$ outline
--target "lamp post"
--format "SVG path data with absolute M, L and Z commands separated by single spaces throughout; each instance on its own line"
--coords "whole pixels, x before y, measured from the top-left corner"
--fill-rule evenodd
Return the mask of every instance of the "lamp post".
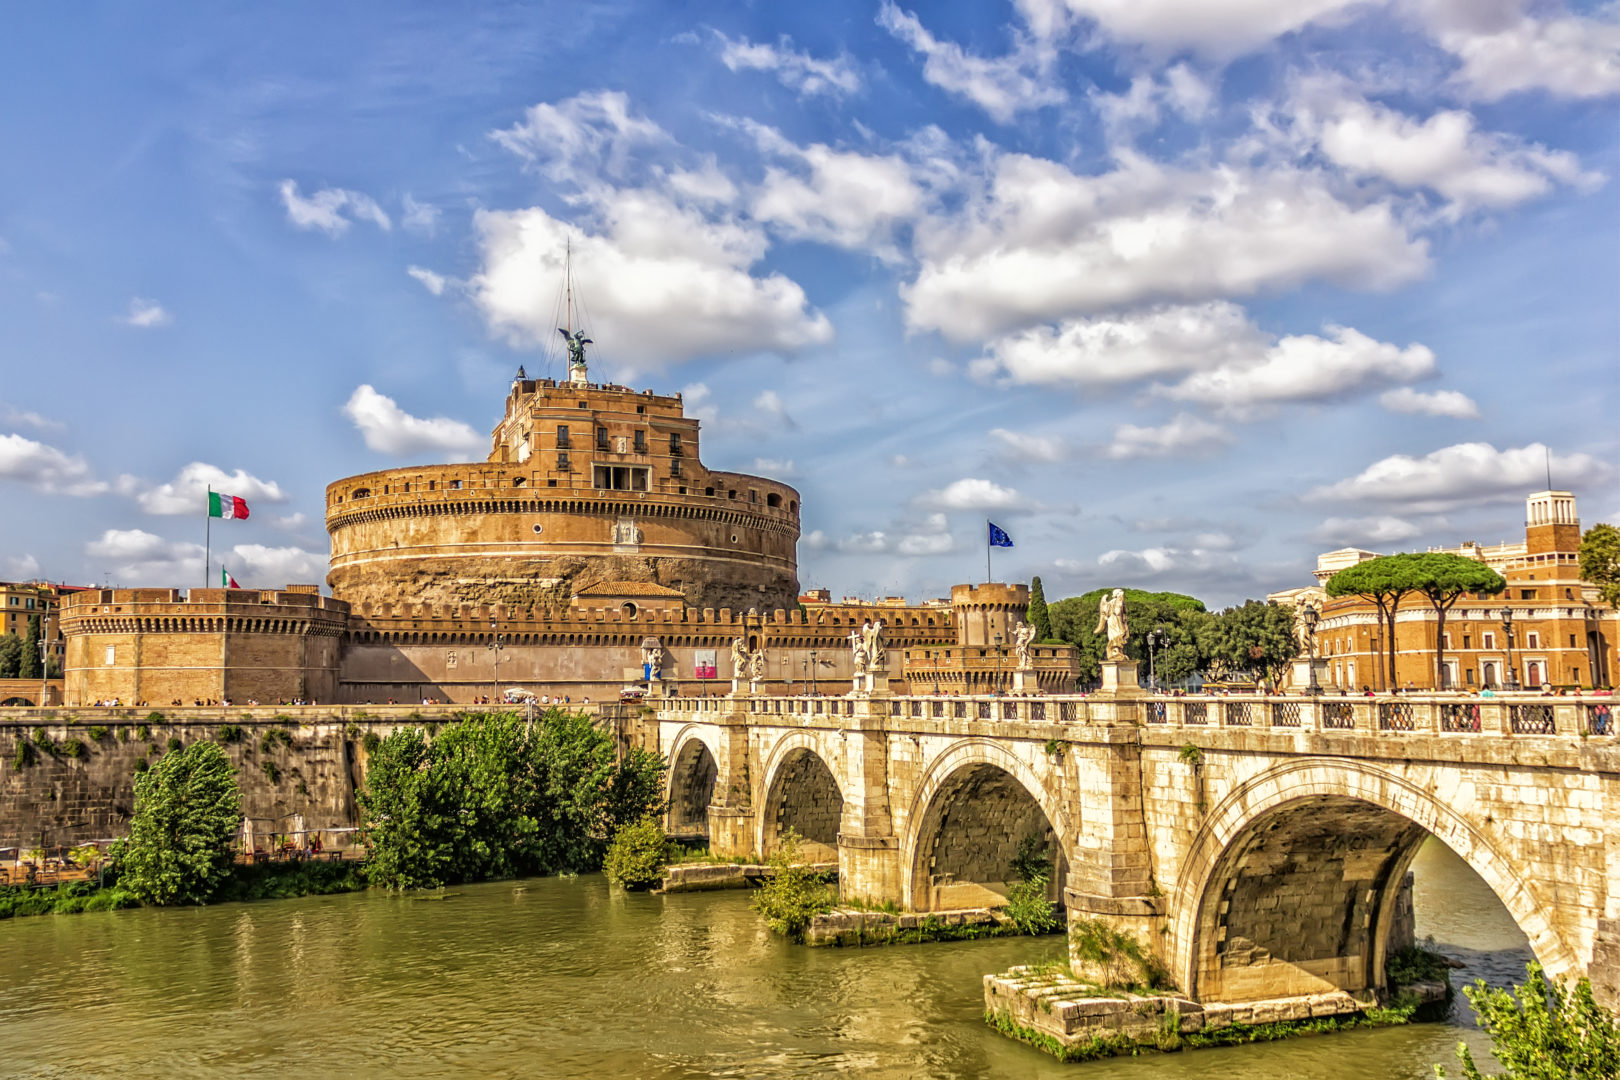
M 817 668 L 818 658 L 818 650 L 812 649 L 810 653 L 810 657 L 811 697 L 819 696 L 818 689 L 818 672 Z
M 1150 658 L 1150 687 L 1157 692 L 1155 661 L 1156 648 L 1168 644 L 1168 633 L 1161 628 L 1154 628 L 1147 633 L 1146 640 L 1149 648 Z
M 48 705 L 48 664 L 49 646 L 48 639 L 43 633 L 39 643 L 40 650 L 41 676 L 42 681 L 40 703 L 41 708 Z M 45 628 L 48 634 L 48 621 Z
M 995 683 L 992 689 L 992 695 L 999 695 L 1001 691 L 1001 668 L 1004 651 L 1002 634 L 998 632 L 992 636 L 997 659 Z
M 1513 660 L 1513 614 L 1510 607 L 1504 607 L 1501 612 L 1501 622 L 1506 646 L 1507 660 L 1505 677 L 1503 681 L 1503 689 L 1509 691 L 1516 691 L 1520 689 Z
M 1321 614 L 1314 604 L 1306 604 L 1303 616 L 1307 641 L 1306 656 L 1309 668 L 1307 694 L 1314 696 L 1320 694 L 1321 688 L 1317 682 L 1315 661 L 1316 651 L 1315 629 Z
M 940 692 L 939 681 L 939 649 L 934 649 L 931 654 L 932 658 L 933 684 L 933 695 L 938 696 Z
M 495 633 L 496 624 L 492 619 L 491 628 L 493 638 L 485 647 L 493 653 L 493 661 L 492 665 L 494 693 L 494 703 L 498 705 L 500 700 L 498 666 L 504 649 L 504 635 Z

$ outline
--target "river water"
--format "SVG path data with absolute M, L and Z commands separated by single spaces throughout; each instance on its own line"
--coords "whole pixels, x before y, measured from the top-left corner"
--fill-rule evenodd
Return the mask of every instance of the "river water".
M 741 892 L 653 896 L 624 894 L 593 876 L 476 885 L 429 898 L 370 893 L 181 910 L 148 910 L 0 921 L 0 1077 L 588 1077 L 628 1078 L 873 1076 L 890 1077 L 1061 1077 L 1077 1080 L 1206 1076 L 1212 1069 L 1259 1080 L 1428 1079 L 1434 1062 L 1451 1064 L 1459 1037 L 1485 1050 L 1462 999 L 1451 1022 L 1069 1066 L 991 1032 L 981 1021 L 983 974 L 1060 955 L 1062 938 L 998 940 L 860 950 L 790 947 L 769 935 Z M 1473 967 L 1454 976 L 1505 982 L 1521 978 L 1529 947 L 1493 894 L 1449 851 L 1431 840 L 1416 862 L 1418 930 Z

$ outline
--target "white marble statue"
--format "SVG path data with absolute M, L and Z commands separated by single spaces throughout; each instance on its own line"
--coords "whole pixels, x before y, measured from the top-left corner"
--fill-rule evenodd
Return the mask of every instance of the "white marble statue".
M 854 672 L 860 674 L 864 673 L 868 666 L 868 655 L 866 647 L 866 640 L 862 630 L 852 629 L 849 636 Z
M 749 674 L 751 680 L 757 682 L 763 680 L 766 674 L 766 655 L 764 649 L 760 648 L 754 651 L 749 657 Z
M 1312 659 L 1315 655 L 1315 628 L 1319 614 L 1316 606 L 1310 599 L 1301 599 L 1294 605 L 1294 615 L 1293 632 L 1298 649 L 1297 656 L 1303 659 Z
M 1111 593 L 1103 597 L 1099 605 L 1099 619 L 1095 633 L 1106 633 L 1105 660 L 1115 662 L 1129 661 L 1124 648 L 1130 634 L 1125 612 L 1125 598 L 1123 589 L 1115 588 Z
M 1025 671 L 1033 669 L 1033 661 L 1031 649 L 1036 637 L 1036 630 L 1026 622 L 1020 621 L 1014 631 L 1013 644 L 1016 655 L 1016 669 Z
M 660 644 L 655 643 L 642 649 L 643 662 L 655 678 L 662 669 L 664 659 L 664 651 Z
M 733 677 L 737 679 L 745 677 L 749 669 L 750 657 L 744 638 L 740 636 L 735 638 L 731 646 L 731 656 Z
M 879 619 L 866 621 L 862 629 L 862 637 L 865 648 L 867 669 L 873 671 L 882 671 L 886 662 L 885 644 L 883 639 L 884 623 Z

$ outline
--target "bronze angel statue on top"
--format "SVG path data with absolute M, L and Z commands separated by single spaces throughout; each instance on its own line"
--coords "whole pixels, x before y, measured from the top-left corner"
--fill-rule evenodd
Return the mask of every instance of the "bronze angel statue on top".
M 569 365 L 586 365 L 585 346 L 594 343 L 591 339 L 587 338 L 583 329 L 570 335 L 566 329 L 558 328 L 558 333 L 562 335 L 567 343 Z

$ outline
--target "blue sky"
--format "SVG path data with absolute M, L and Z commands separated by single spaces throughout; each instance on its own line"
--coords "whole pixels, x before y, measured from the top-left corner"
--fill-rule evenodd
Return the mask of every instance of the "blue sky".
M 986 516 L 1014 535 L 997 577 L 1044 576 L 1050 597 L 1116 584 L 1190 591 L 1217 605 L 1306 582 L 1317 552 L 1350 544 L 1388 550 L 1521 536 L 1521 496 L 1545 481 L 1577 491 L 1586 523 L 1620 517 L 1620 265 L 1616 247 L 1620 17 L 1614 5 L 1491 0 L 1020 0 L 1013 4 L 767 3 L 509 5 L 91 5 L 13 10 L 0 47 L 0 481 L 0 576 L 132 585 L 200 583 L 203 488 L 247 497 L 254 517 L 213 531 L 237 579 L 263 587 L 323 577 L 325 483 L 376 467 L 482 457 L 513 369 L 559 374 L 553 327 L 563 238 L 571 237 L 596 349 L 592 375 L 683 394 L 705 423 L 706 464 L 779 476 L 804 492 L 801 582 L 843 594 L 932 596 L 982 574 Z

